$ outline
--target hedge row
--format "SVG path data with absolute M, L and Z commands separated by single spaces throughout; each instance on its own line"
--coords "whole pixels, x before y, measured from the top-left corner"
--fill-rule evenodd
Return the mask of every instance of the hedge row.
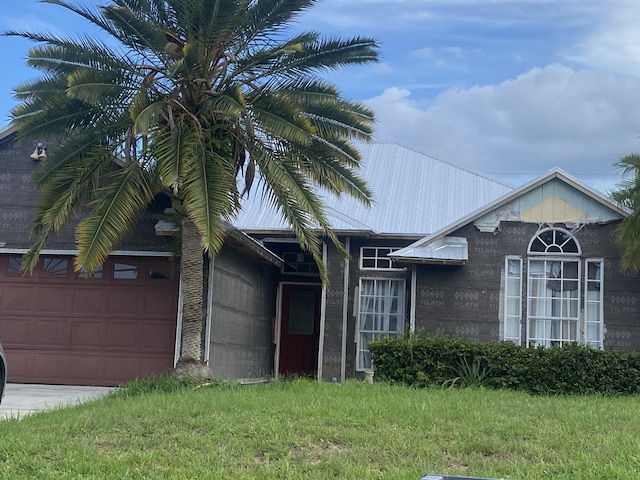
M 466 341 L 450 337 L 430 336 L 425 333 L 418 333 L 398 339 L 385 339 L 368 344 L 375 363 L 376 379 L 418 387 L 456 385 L 463 386 L 474 385 L 523 391 L 535 394 L 581 394 L 628 395 L 640 393 L 640 352 L 618 352 L 597 350 L 586 346 L 571 344 L 556 348 L 525 348 L 507 341 L 495 344 Z

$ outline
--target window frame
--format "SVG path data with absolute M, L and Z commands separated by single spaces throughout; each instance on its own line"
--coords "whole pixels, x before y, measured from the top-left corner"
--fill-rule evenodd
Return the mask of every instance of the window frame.
M 601 350 L 604 349 L 604 275 L 605 262 L 603 258 L 585 258 L 584 288 L 584 327 L 583 344 L 588 345 Z M 589 324 L 597 324 L 598 340 L 595 342 L 587 340 Z M 600 278 L 589 279 L 589 264 L 599 264 Z M 597 300 L 588 299 L 588 293 L 594 289 L 589 289 L 589 284 L 598 284 L 598 296 Z M 589 304 L 596 304 L 597 308 L 597 314 L 598 318 L 595 320 L 589 320 L 590 311 Z
M 548 347 L 553 346 L 561 346 L 565 344 L 574 342 L 583 343 L 581 339 L 581 297 L 582 261 L 574 255 L 556 256 L 537 256 L 533 255 L 527 258 L 527 329 L 526 346 L 534 346 L 543 345 Z M 561 286 L 564 281 L 576 281 L 576 297 L 565 297 L 562 293 L 560 297 L 549 296 L 546 291 L 544 295 L 532 295 L 533 283 L 532 270 L 531 266 L 532 262 L 543 262 L 545 274 L 541 279 L 547 282 L 551 279 L 547 277 L 546 268 L 547 263 L 559 262 L 563 273 L 565 264 L 575 264 L 577 268 L 577 277 L 573 279 L 568 277 L 560 276 Z M 560 321 L 561 333 L 560 338 L 544 337 L 541 341 L 537 336 L 532 340 L 532 320 L 549 321 Z M 532 309 L 533 300 L 543 300 L 545 311 L 549 306 L 552 310 L 560 301 L 560 315 L 556 316 L 549 314 L 540 314 L 532 315 Z M 562 339 L 562 332 L 564 322 L 568 322 L 575 327 L 575 339 Z M 570 311 L 572 303 L 575 303 L 575 314 L 563 314 L 563 310 L 568 303 Z M 531 341 L 537 342 L 532 345 Z
M 401 247 L 378 246 L 360 246 L 359 265 L 359 269 L 366 271 L 402 271 L 406 268 L 397 265 L 393 259 L 387 257 L 387 255 L 401 249 Z M 374 260 L 375 267 L 364 266 L 365 259 L 370 260 Z M 375 252 L 374 256 L 364 256 L 364 250 L 374 250 Z M 389 263 L 390 267 L 379 267 L 378 263 L 382 260 Z M 387 250 L 389 251 L 382 256 L 378 255 L 380 250 Z
M 364 355 L 368 350 L 366 347 L 370 341 L 376 340 L 376 339 L 365 341 L 362 335 L 372 335 L 372 337 L 378 335 L 382 338 L 386 338 L 392 336 L 397 337 L 404 333 L 406 320 L 406 301 L 407 297 L 406 286 L 406 279 L 394 277 L 360 277 L 359 282 L 357 303 L 358 307 L 356 314 L 356 371 L 360 372 L 376 368 L 372 365 L 362 365 L 362 359 Z M 388 318 L 382 318 L 381 321 L 389 326 L 389 319 L 393 314 L 397 319 L 397 326 L 396 330 L 371 328 L 366 330 L 361 328 L 363 311 L 363 286 L 364 282 L 373 282 L 373 286 L 374 294 L 372 296 L 374 305 L 374 311 L 363 313 L 370 315 L 380 315 L 380 313 L 375 311 L 375 308 L 380 306 L 379 298 L 388 298 L 392 299 L 395 298 L 391 295 L 385 297 L 378 294 L 378 285 L 383 282 L 394 283 L 398 284 L 397 306 L 398 311 L 387 314 L 381 313 Z
M 503 330 L 502 340 L 507 341 L 511 341 L 521 346 L 522 338 L 522 320 L 523 300 L 522 296 L 523 288 L 523 260 L 521 256 L 505 255 L 504 277 Z M 517 321 L 518 328 L 517 329 L 518 334 L 516 338 L 507 335 L 508 328 L 507 326 L 509 319 Z M 517 302 L 516 315 L 509 315 L 509 299 L 513 299 Z M 517 275 L 510 275 L 509 262 L 518 262 L 519 266 Z M 509 279 L 516 279 L 518 284 L 516 292 L 511 292 Z

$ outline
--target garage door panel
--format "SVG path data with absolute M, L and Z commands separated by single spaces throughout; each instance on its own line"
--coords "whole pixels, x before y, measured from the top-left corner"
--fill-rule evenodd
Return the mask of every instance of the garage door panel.
M 31 313 L 34 308 L 34 302 L 33 300 L 38 290 L 27 284 L 20 284 L 18 285 L 2 285 L 3 292 L 1 308 L 3 313 Z
M 140 359 L 140 363 L 139 367 L 141 372 L 151 371 L 156 372 L 159 374 L 171 371 L 173 367 L 173 363 L 172 359 L 168 361 L 167 359 L 160 356 L 145 356 Z
M 65 348 L 69 343 L 69 333 L 68 324 L 65 318 L 40 318 L 34 321 L 34 333 L 32 343 L 35 346 L 58 347 Z
M 9 371 L 9 380 L 18 382 L 26 380 L 34 370 L 33 363 L 34 365 L 34 355 L 28 350 L 9 350 L 5 346 Z
M 154 291 L 150 290 L 142 292 L 143 300 L 143 307 L 146 315 L 161 315 L 168 311 L 168 310 L 175 309 L 175 301 L 170 293 L 166 288 L 159 291 Z
M 14 318 L 4 315 L 0 323 L 0 338 L 5 349 L 14 346 L 16 347 L 29 345 L 32 341 L 32 328 L 33 322 L 29 321 L 27 317 L 20 317 Z
M 68 375 L 68 370 L 69 354 L 66 352 L 62 352 L 40 351 L 33 359 L 34 364 L 33 367 L 40 377 L 41 378 L 51 378 L 52 382 L 62 382 Z
M 109 297 L 108 302 L 108 313 L 111 315 L 131 315 L 139 313 L 139 300 L 140 292 L 136 289 L 131 288 L 126 290 L 120 288 L 110 290 L 108 293 Z
M 72 347 L 102 347 L 104 343 L 104 337 L 105 327 L 103 323 L 99 321 L 74 321 L 71 325 L 71 337 L 70 342 Z
M 102 373 L 104 365 L 104 361 L 101 356 L 84 354 L 80 355 L 73 353 L 69 355 L 68 372 L 69 377 L 78 381 L 78 383 L 89 383 L 93 380 L 100 377 Z
M 144 324 L 142 327 L 142 333 L 141 337 L 142 341 L 141 350 L 145 351 L 165 351 L 173 349 L 175 342 L 174 330 L 171 325 L 161 324 Z
M 37 305 L 37 311 L 40 313 L 52 313 L 57 314 L 68 313 L 71 295 L 73 291 L 67 286 L 50 286 L 40 285 L 37 291 L 37 297 L 35 301 Z
M 135 349 L 139 343 L 138 339 L 139 333 L 139 327 L 133 323 L 112 323 L 107 326 L 107 337 L 106 348 Z
M 140 374 L 140 359 L 138 358 L 133 359 L 128 356 L 117 356 L 112 354 L 105 357 L 104 369 L 103 372 L 104 378 L 115 383 L 119 383 L 124 381 L 125 376 L 129 376 L 129 379 L 139 378 Z
M 103 301 L 106 295 L 104 289 L 105 288 L 94 287 L 76 287 L 73 292 L 72 311 L 75 314 L 79 314 L 99 316 L 103 315 L 105 309 Z
M 44 271 L 41 262 L 32 277 L 10 276 L 8 269 L 0 269 L 0 336 L 8 358 L 9 368 L 9 381 L 31 383 L 114 385 L 164 371 L 172 367 L 174 354 L 178 289 L 178 278 L 158 279 L 162 276 L 132 275 L 132 271 L 120 269 L 118 278 L 113 274 L 116 260 L 110 258 L 105 263 L 102 275 L 89 279 L 81 278 L 71 271 L 72 257 L 66 262 L 58 256 L 47 264 L 48 271 Z M 137 265 L 137 272 L 146 272 L 151 264 L 146 258 L 122 258 L 119 265 Z M 169 261 L 155 258 L 153 270 L 168 271 Z M 0 262 L 7 262 L 6 258 L 0 257 Z

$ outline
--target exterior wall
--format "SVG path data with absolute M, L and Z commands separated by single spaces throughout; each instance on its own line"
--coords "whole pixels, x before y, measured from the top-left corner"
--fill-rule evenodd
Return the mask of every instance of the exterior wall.
M 502 222 L 497 233 L 482 233 L 470 224 L 451 234 L 466 237 L 469 244 L 469 262 L 463 266 L 418 265 L 417 270 L 416 303 L 416 329 L 425 329 L 434 334 L 452 335 L 475 341 L 500 341 L 500 327 L 501 280 L 506 255 L 518 255 L 523 257 L 523 278 L 526 278 L 526 261 L 529 242 L 538 230 L 540 225 L 516 222 Z M 604 258 L 604 323 L 605 329 L 604 348 L 630 350 L 640 348 L 640 323 L 637 319 L 637 313 L 640 308 L 640 281 L 637 273 L 620 273 L 620 253 L 615 241 L 615 229 L 617 222 L 602 224 L 587 224 L 573 233 L 582 248 L 582 258 Z M 526 282 L 523 282 L 523 299 L 526 294 Z
M 322 360 L 322 375 L 321 380 L 325 381 L 340 380 L 342 375 L 342 349 L 343 327 L 344 269 L 345 263 L 334 245 L 327 243 L 327 266 L 329 278 L 329 284 L 326 289 L 325 306 L 325 317 Z
M 31 181 L 32 174 L 39 162 L 30 158 L 38 142 L 27 141 L 21 144 L 16 143 L 14 137 L 11 136 L 0 142 L 0 244 L 5 243 L 4 248 L 29 248 L 31 244 L 30 234 L 31 222 L 35 212 L 39 197 L 38 191 Z M 161 212 L 171 204 L 159 200 L 141 215 L 134 230 L 127 235 L 117 250 L 143 250 L 152 251 L 168 249 L 166 239 L 156 236 L 153 228 L 156 221 L 154 215 Z M 59 250 L 75 250 L 75 231 L 80 217 L 64 225 L 58 234 L 50 238 L 45 248 Z M 45 142 L 51 152 L 51 142 Z
M 213 301 L 209 365 L 217 377 L 232 379 L 249 379 L 270 377 L 273 373 L 272 319 L 275 315 L 275 295 L 274 267 L 248 258 L 232 248 L 224 247 L 214 260 Z
M 408 240 L 351 237 L 349 241 L 349 277 L 347 293 L 347 319 L 345 373 L 346 378 L 352 378 L 358 375 L 356 368 L 357 294 L 360 278 L 402 278 L 406 280 L 405 332 L 409 327 L 409 291 L 411 280 L 411 267 L 398 270 L 387 271 L 379 270 L 360 270 L 360 247 L 404 247 L 412 241 Z M 330 284 L 327 290 L 327 301 L 325 325 L 323 374 L 321 379 L 328 381 L 341 378 L 344 289 L 344 262 L 334 248 L 330 246 L 328 258 Z

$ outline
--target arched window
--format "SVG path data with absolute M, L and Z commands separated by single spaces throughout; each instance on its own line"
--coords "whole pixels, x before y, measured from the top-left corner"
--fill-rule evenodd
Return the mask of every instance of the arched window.
M 571 233 L 563 229 L 557 228 L 546 228 L 538 232 L 529 243 L 528 254 L 544 254 L 551 255 L 566 254 L 581 255 L 581 250 L 578 243 Z

